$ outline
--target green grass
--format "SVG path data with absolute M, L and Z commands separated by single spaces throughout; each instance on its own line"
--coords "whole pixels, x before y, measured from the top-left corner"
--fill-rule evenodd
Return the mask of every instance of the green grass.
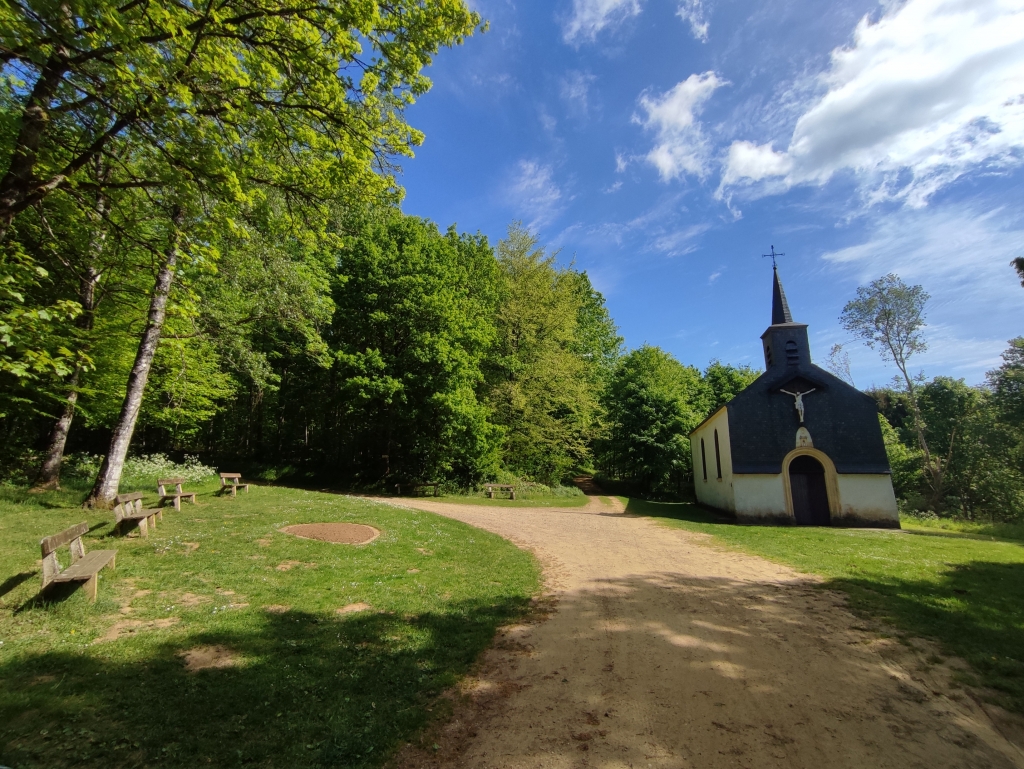
M 964 529 L 960 532 L 949 532 L 911 522 L 903 532 L 848 529 L 742 526 L 729 523 L 694 504 L 655 503 L 626 498 L 627 512 L 647 516 L 671 526 L 712 535 L 723 545 L 752 553 L 825 578 L 824 587 L 846 592 L 855 611 L 885 621 L 903 633 L 932 638 L 949 652 L 970 662 L 977 681 L 995 691 L 1000 704 L 1024 713 L 1024 548 L 1018 527 Z
M 235 499 L 213 497 L 214 484 L 199 486 L 199 504 L 169 510 L 149 540 L 110 537 L 112 513 L 79 510 L 83 492 L 35 495 L 0 488 L 0 765 L 17 767 L 254 766 L 263 767 L 378 766 L 442 708 L 436 696 L 463 676 L 499 626 L 521 616 L 539 585 L 539 571 L 531 555 L 495 536 L 438 516 L 339 495 L 261 486 Z M 117 569 L 101 571 L 98 602 L 91 605 L 80 590 L 60 602 L 34 603 L 39 586 L 39 538 L 87 519 L 86 549 L 117 548 Z M 347 521 L 371 524 L 383 532 L 373 543 L 357 547 L 299 539 L 276 531 L 286 523 Z M 221 645 L 233 651 L 238 665 L 189 673 L 183 665 L 182 652 L 201 645 Z M 93 643 L 119 621 L 143 622 L 119 640 Z M 373 609 L 339 616 L 335 609 L 360 601 Z

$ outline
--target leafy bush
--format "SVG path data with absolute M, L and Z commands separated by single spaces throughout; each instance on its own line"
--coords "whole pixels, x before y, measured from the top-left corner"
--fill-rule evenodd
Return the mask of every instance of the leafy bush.
M 217 469 L 202 464 L 196 456 L 186 455 L 183 463 L 175 462 L 162 453 L 130 457 L 126 460 L 121 480 L 121 489 L 155 485 L 158 478 L 181 477 L 190 482 L 198 482 L 217 475 Z M 63 468 L 63 475 L 69 478 L 90 480 L 96 476 L 103 459 L 101 455 L 78 454 L 66 456 Z

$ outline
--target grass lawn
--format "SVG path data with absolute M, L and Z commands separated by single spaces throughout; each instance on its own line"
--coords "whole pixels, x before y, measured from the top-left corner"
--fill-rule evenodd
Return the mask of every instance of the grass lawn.
M 903 532 L 848 529 L 741 526 L 727 523 L 694 504 L 655 503 L 626 498 L 627 512 L 649 516 L 667 525 L 713 535 L 721 544 L 750 552 L 826 578 L 825 587 L 846 592 L 854 610 L 890 623 L 900 632 L 935 639 L 949 652 L 965 659 L 972 665 L 978 682 L 998 692 L 1001 705 L 1024 713 L 1024 538 L 1021 527 L 971 525 L 958 527 L 959 533 L 908 521 Z
M 36 495 L 0 488 L 0 765 L 16 767 L 254 766 L 259 767 L 377 766 L 433 716 L 438 694 L 465 673 L 500 625 L 521 616 L 539 585 L 539 571 L 532 556 L 498 537 L 434 515 L 338 495 L 274 487 L 257 487 L 235 499 L 214 497 L 215 484 L 198 485 L 198 504 L 169 509 L 149 539 L 111 537 L 113 513 L 80 510 L 84 491 Z M 117 548 L 117 570 L 101 572 L 98 602 L 89 604 L 82 590 L 57 603 L 33 603 L 40 584 L 39 539 L 83 520 L 89 521 L 86 549 Z M 374 542 L 358 547 L 300 539 L 276 531 L 285 524 L 321 521 L 369 523 L 383 532 Z M 187 672 L 182 654 L 197 647 L 224 647 L 233 665 Z M 372 608 L 340 615 L 336 610 L 360 602 Z

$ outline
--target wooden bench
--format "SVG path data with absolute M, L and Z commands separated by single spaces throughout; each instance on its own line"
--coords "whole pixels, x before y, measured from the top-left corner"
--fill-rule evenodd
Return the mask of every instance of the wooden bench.
M 85 582 L 85 586 L 91 601 L 95 602 L 97 596 L 98 572 L 109 564 L 112 569 L 115 565 L 116 550 L 97 550 L 86 554 L 81 537 L 88 531 L 88 523 L 84 522 L 41 540 L 42 564 L 42 587 L 44 591 L 53 583 Z M 65 544 L 70 544 L 71 564 L 65 569 L 61 570 L 56 551 Z
M 244 489 L 247 493 L 249 488 L 249 484 L 240 482 L 241 475 L 238 473 L 220 473 L 221 486 L 220 493 L 222 494 L 229 490 L 232 497 L 235 497 L 238 489 Z
M 132 494 L 116 495 L 115 500 L 114 512 L 115 518 L 115 533 L 120 534 L 124 533 L 127 528 L 133 525 L 137 526 L 141 537 L 148 537 L 148 530 L 151 525 L 155 530 L 157 518 L 162 519 L 162 509 L 142 509 L 142 492 L 130 493 Z
M 486 484 L 485 487 L 488 497 L 492 499 L 494 498 L 495 492 L 508 492 L 510 500 L 515 500 L 515 489 L 514 485 L 508 484 Z
M 195 505 L 196 499 L 196 493 L 192 492 L 184 492 L 182 486 L 186 479 L 182 478 L 172 478 L 168 479 L 158 480 L 158 493 L 160 497 L 159 505 L 163 506 L 167 500 L 171 500 L 175 509 L 180 511 L 181 507 L 181 500 L 186 499 Z M 175 486 L 175 491 L 169 492 L 165 489 L 169 486 Z
M 414 488 L 414 494 L 417 494 L 428 489 L 433 488 L 433 497 L 439 497 L 439 482 L 430 482 L 416 485 Z

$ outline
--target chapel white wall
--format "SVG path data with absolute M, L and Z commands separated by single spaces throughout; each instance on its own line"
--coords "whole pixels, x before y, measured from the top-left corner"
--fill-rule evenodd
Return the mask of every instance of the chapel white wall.
M 837 478 L 840 498 L 838 522 L 843 523 L 844 519 L 862 525 L 874 523 L 887 526 L 899 526 L 899 514 L 890 475 L 886 474 L 839 474 Z
M 734 489 L 734 477 L 732 468 L 727 407 L 722 407 L 690 436 L 694 475 L 697 500 L 702 504 L 722 510 L 735 512 Z M 715 430 L 718 430 L 722 478 L 717 477 L 714 437 Z M 704 441 L 707 466 L 707 480 L 703 476 L 701 453 L 701 441 L 702 437 Z

